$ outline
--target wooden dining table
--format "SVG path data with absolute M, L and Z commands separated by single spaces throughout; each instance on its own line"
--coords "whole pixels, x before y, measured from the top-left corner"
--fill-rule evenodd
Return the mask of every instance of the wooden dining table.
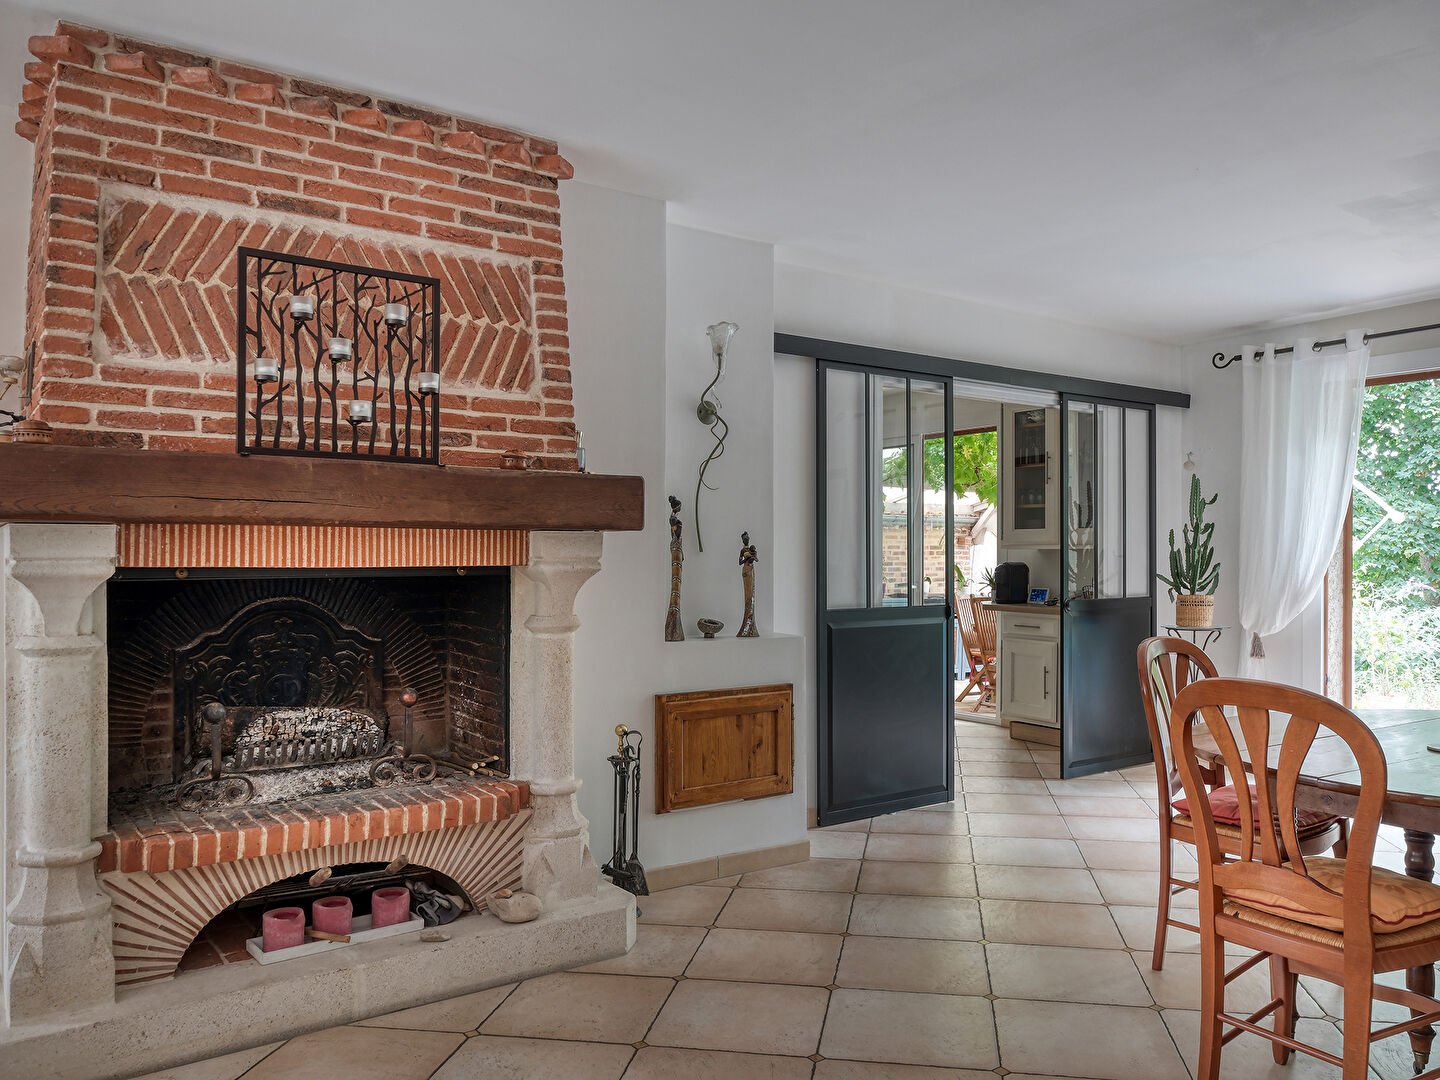
M 1440 753 L 1428 747 L 1440 747 L 1440 710 L 1366 710 L 1359 714 L 1377 736 L 1387 763 L 1387 795 L 1382 814 L 1382 823 L 1402 828 L 1405 843 L 1404 868 L 1409 876 L 1429 882 L 1435 877 L 1434 839 L 1440 832 Z M 1304 761 L 1296 798 L 1299 807 L 1351 817 L 1357 804 L 1359 774 L 1353 757 L 1339 736 L 1328 734 L 1318 737 Z M 1428 1063 L 1435 1030 L 1427 1026 L 1410 1033 L 1417 1073 Z M 1429 965 L 1407 970 L 1407 987 L 1433 997 L 1436 971 Z M 1220 752 L 1209 736 L 1196 730 L 1196 753 L 1210 763 L 1218 762 Z M 1269 765 L 1274 766 L 1284 731 L 1284 720 L 1277 720 L 1272 730 Z

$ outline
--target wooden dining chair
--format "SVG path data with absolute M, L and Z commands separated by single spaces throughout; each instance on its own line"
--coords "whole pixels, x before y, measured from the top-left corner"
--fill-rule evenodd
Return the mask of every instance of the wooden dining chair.
M 980 667 L 978 675 L 982 692 L 980 699 L 971 707 L 971 712 L 977 712 L 985 704 L 994 705 L 996 701 L 997 675 L 997 632 L 995 612 L 984 606 L 988 598 L 970 596 L 969 601 L 976 634 Z
M 1151 637 L 1140 643 L 1137 652 L 1140 687 L 1153 752 L 1159 803 L 1160 866 L 1156 924 L 1152 956 L 1152 970 L 1162 970 L 1168 929 L 1172 927 L 1198 932 L 1197 926 L 1171 917 L 1171 898 L 1181 891 L 1198 889 L 1198 881 L 1175 876 L 1172 866 L 1174 840 L 1194 847 L 1195 837 L 1189 799 L 1185 797 L 1170 744 L 1168 725 L 1175 694 L 1196 680 L 1217 677 L 1216 667 L 1204 651 L 1190 642 L 1171 637 Z M 1224 767 L 1204 769 L 1206 799 L 1219 825 L 1219 841 L 1232 854 L 1239 851 L 1240 815 L 1235 785 L 1226 784 Z M 1317 855 L 1332 849 L 1337 857 L 1344 857 L 1348 824 L 1343 817 L 1306 812 L 1299 835 L 1306 855 Z
M 1370 865 L 1387 791 L 1387 766 L 1378 740 L 1362 720 L 1343 706 L 1306 690 L 1253 680 L 1207 678 L 1183 688 L 1174 700 L 1169 729 L 1183 786 L 1194 808 L 1196 846 L 1200 856 L 1201 1026 L 1197 1080 L 1218 1080 L 1222 1046 L 1244 1031 L 1272 1040 L 1275 1061 L 1283 1065 L 1295 1049 L 1341 1067 L 1343 1080 L 1365 1080 L 1371 1043 L 1440 1021 L 1440 1000 L 1375 982 L 1374 975 L 1440 961 L 1440 886 Z M 1305 758 L 1318 737 L 1329 732 L 1342 739 L 1358 766 L 1360 792 L 1349 833 L 1347 858 L 1307 857 L 1298 830 L 1297 789 Z M 1255 783 L 1256 801 L 1242 800 L 1239 851 L 1224 846 L 1195 742 L 1196 726 L 1203 723 L 1227 763 L 1274 760 L 1265 782 Z M 1301 974 L 1324 979 L 1344 988 L 1342 1056 L 1296 1041 L 1296 978 Z M 1246 1018 L 1225 1012 L 1225 984 L 1267 958 L 1270 963 L 1272 1001 Z M 1413 1018 L 1371 1030 L 1373 998 L 1411 1008 Z M 1227 942 L 1257 952 L 1227 973 L 1223 966 Z M 1440 1069 L 1432 1069 L 1414 1080 L 1440 1079 Z M 1274 1013 L 1273 1031 L 1258 1022 Z M 1226 709 L 1236 710 L 1234 723 L 1226 722 Z
M 982 684 L 983 662 L 974 617 L 974 611 L 968 598 L 961 598 L 956 604 L 958 642 L 957 655 L 966 658 L 968 681 L 961 693 L 955 699 L 957 704 L 962 702 L 973 692 L 979 694 L 983 702 L 984 688 Z

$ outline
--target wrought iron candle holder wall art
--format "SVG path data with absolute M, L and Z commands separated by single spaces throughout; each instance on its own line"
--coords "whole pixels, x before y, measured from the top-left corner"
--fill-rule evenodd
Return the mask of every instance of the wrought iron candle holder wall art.
M 237 451 L 242 454 L 276 454 L 339 457 L 372 457 L 439 465 L 439 378 L 440 296 L 438 279 L 241 247 L 238 257 Z
M 638 858 L 638 834 L 640 787 L 640 751 L 643 740 L 643 734 L 619 724 L 615 729 L 618 740 L 617 752 L 608 758 L 615 772 L 614 813 L 614 846 L 611 858 L 600 870 L 619 887 L 637 896 L 649 895 L 644 869 Z M 626 851 L 627 840 L 629 845 L 628 857 Z

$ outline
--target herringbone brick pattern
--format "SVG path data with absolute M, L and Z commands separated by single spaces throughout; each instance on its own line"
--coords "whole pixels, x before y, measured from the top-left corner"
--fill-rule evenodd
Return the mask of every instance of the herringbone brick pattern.
M 236 341 L 236 248 L 244 246 L 439 278 L 442 298 L 442 379 L 461 388 L 526 392 L 535 378 L 530 270 L 528 266 L 395 243 L 331 236 L 317 229 L 131 199 L 112 199 L 105 204 L 103 228 L 101 326 L 113 357 L 119 359 L 234 360 Z

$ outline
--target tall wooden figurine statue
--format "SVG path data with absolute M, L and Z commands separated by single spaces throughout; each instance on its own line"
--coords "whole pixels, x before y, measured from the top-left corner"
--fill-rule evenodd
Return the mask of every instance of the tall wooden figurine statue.
M 671 536 L 670 545 L 671 567 L 671 589 L 665 625 L 665 641 L 684 641 L 680 610 L 683 553 L 682 544 L 682 524 L 678 515 L 681 505 L 680 501 L 673 496 L 668 496 L 671 512 L 669 519 Z
M 755 618 L 754 599 L 755 566 L 758 556 L 755 546 L 751 544 L 748 531 L 741 533 L 742 546 L 739 557 L 744 595 L 744 613 L 741 626 L 736 636 L 743 638 L 753 638 L 759 636 Z

